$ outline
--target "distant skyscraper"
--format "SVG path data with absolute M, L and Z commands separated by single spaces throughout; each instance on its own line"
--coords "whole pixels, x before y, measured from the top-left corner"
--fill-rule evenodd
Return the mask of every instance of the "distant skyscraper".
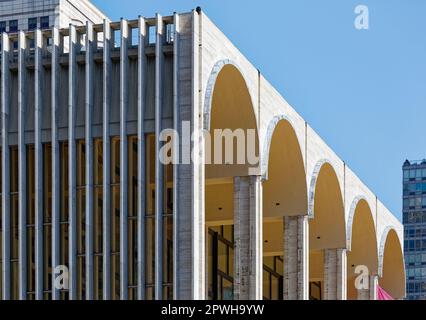
M 88 0 L 67 0 L 63 1 L 57 0 L 0 0 L 0 33 L 5 32 L 13 33 L 22 30 L 48 29 L 54 26 L 60 28 L 64 28 L 68 27 L 70 23 L 76 25 L 83 25 L 88 21 L 95 23 L 102 23 L 106 16 L 95 6 Z
M 403 166 L 403 220 L 405 232 L 405 256 L 407 283 L 407 299 L 413 300 L 426 299 L 426 160 L 418 161 L 410 161 L 406 160 Z

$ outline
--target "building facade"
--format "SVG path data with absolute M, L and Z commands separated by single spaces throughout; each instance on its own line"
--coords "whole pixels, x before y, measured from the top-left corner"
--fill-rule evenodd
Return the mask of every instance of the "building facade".
M 223 34 L 199 8 L 187 13 L 102 23 L 17 33 L 2 33 L 1 70 L 1 290 L 3 299 L 376 299 L 378 285 L 398 300 L 405 296 L 405 276 L 402 225 Z M 234 160 L 240 153 L 221 155 L 225 144 L 245 145 L 246 136 L 255 142 L 239 162 Z M 205 138 L 217 130 L 228 130 L 235 134 L 230 140 Z M 170 146 L 172 162 L 163 161 L 159 151 Z M 356 286 L 359 265 L 364 268 L 364 286 Z M 35 49 L 27 48 L 28 39 L 35 39 Z
M 95 6 L 88 0 L 0 0 L 0 33 L 7 32 L 13 33 L 19 30 L 25 30 L 48 29 L 52 27 L 63 28 L 68 27 L 71 23 L 75 25 L 85 25 L 86 21 L 94 23 L 102 23 L 106 16 Z
M 404 234 L 405 243 L 404 248 L 407 278 L 407 298 L 410 300 L 422 300 L 426 299 L 426 160 L 418 161 L 409 161 L 407 160 L 402 167 L 403 171 L 403 212 Z

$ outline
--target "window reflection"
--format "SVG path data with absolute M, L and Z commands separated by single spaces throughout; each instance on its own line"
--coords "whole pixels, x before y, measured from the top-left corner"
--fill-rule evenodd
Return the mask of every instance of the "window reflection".
M 68 172 L 69 168 L 68 145 L 67 141 L 60 144 L 60 168 L 61 176 L 60 180 L 61 188 L 61 195 L 60 206 L 61 210 L 60 215 L 60 261 L 61 265 L 69 266 L 69 253 L 68 249 L 69 243 L 69 220 L 68 207 L 69 185 Z M 66 289 L 61 289 L 61 300 L 66 300 L 69 296 L 69 291 Z
M 111 142 L 111 237 L 110 235 L 111 243 L 111 297 L 114 301 L 120 299 L 120 226 L 120 140 L 118 137 L 114 137 Z
M 76 186 L 76 196 L 77 204 L 76 202 L 77 224 L 77 299 L 80 300 L 85 299 L 86 268 L 85 257 L 85 237 L 86 233 L 85 226 L 85 196 L 86 192 L 85 187 L 85 161 L 86 153 L 84 141 L 77 141 L 76 146 L 76 155 L 77 159 L 76 164 L 77 169 Z
M 19 211 L 18 206 L 19 202 L 18 177 L 18 151 L 17 147 L 11 147 L 10 152 L 10 229 L 10 242 L 11 240 L 10 255 L 11 269 L 10 273 L 11 279 L 11 299 L 15 300 L 19 298 L 19 218 Z
M 52 235 L 51 231 L 52 229 L 52 181 L 51 177 L 52 167 L 52 150 L 50 144 L 43 145 L 43 182 L 44 186 L 43 203 L 43 209 L 44 213 L 43 222 L 43 268 L 44 290 L 44 299 L 49 300 L 52 296 L 52 269 L 51 264 L 52 258 L 51 254 L 52 250 L 52 241 L 51 243 Z
M 34 146 L 27 146 L 27 221 L 26 225 L 27 233 L 27 300 L 35 300 L 35 153 Z
M 93 242 L 94 248 L 94 260 L 93 264 L 94 272 L 94 300 L 101 300 L 103 296 L 102 289 L 103 291 L 103 145 L 102 140 L 95 140 L 94 145 L 94 200 L 93 204 L 94 208 L 94 213 L 93 222 L 94 226 L 93 230 L 94 234 Z

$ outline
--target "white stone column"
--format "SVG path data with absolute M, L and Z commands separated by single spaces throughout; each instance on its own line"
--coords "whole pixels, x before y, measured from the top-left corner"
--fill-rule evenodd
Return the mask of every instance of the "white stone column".
M 359 289 L 357 290 L 358 294 L 357 299 L 360 300 L 377 300 L 377 292 L 378 280 L 378 276 L 376 275 L 370 275 L 369 278 L 369 284 L 368 289 Z
M 284 269 L 283 286 L 284 292 L 283 294 L 284 300 L 309 300 L 309 225 L 307 216 L 295 216 L 293 217 L 284 217 Z
M 205 182 L 204 165 L 204 148 L 201 139 L 201 132 L 203 120 L 200 116 L 202 108 L 200 101 L 199 60 L 199 53 L 201 49 L 199 33 L 199 14 L 194 10 L 191 15 L 179 15 L 177 31 L 178 29 L 179 46 L 174 48 L 175 59 L 179 61 L 174 70 L 175 90 L 179 90 L 179 99 L 174 99 L 174 108 L 177 112 L 178 122 L 177 132 L 179 137 L 179 149 L 181 153 L 179 164 L 175 169 L 176 174 L 174 184 L 175 189 L 174 193 L 180 198 L 174 205 L 174 271 L 174 300 L 204 300 L 206 296 L 205 238 L 204 186 Z M 192 55 L 188 55 L 186 51 L 181 48 L 192 48 Z M 192 132 L 194 139 L 186 138 L 191 136 Z
M 255 176 L 235 177 L 234 180 L 234 270 L 234 300 L 258 300 L 262 299 L 262 261 L 263 255 L 262 238 L 262 189 L 260 177 Z
M 324 249 L 324 300 L 347 300 L 347 254 L 346 249 Z
M 377 300 L 377 294 L 378 282 L 379 280 L 378 275 L 371 275 L 370 278 L 370 300 Z

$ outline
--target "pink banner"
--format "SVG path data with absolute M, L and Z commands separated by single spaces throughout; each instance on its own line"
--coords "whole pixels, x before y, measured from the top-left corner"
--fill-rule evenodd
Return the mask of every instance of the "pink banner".
M 377 299 L 380 300 L 394 300 L 392 296 L 385 291 L 384 289 L 379 286 L 377 286 Z

